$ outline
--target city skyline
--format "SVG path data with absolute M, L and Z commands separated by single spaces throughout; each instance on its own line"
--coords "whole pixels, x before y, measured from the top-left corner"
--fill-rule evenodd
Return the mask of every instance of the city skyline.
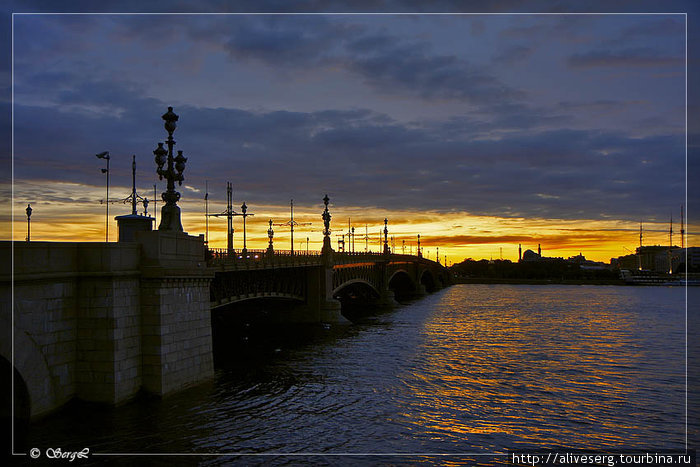
M 32 203 L 32 239 L 100 241 L 104 238 L 104 178 L 94 154 L 108 149 L 112 155 L 110 198 L 125 198 L 131 191 L 131 154 L 137 155 L 137 184 L 141 195 L 152 199 L 156 177 L 151 152 L 165 137 L 160 116 L 170 104 L 181 117 L 174 138 L 189 160 L 181 191 L 184 229 L 192 234 L 204 233 L 204 191 L 208 180 L 210 214 L 224 210 L 226 180 L 234 183 L 234 210 L 244 201 L 256 216 L 247 223 L 249 248 L 265 248 L 269 217 L 279 224 L 289 219 L 289 199 L 295 199 L 295 219 L 314 225 L 296 233 L 297 245 L 309 235 L 312 250 L 320 248 L 322 195 L 331 196 L 333 243 L 351 218 L 357 237 L 364 236 L 366 223 L 373 248 L 386 216 L 397 247 L 421 234 L 421 245 L 453 261 L 494 257 L 517 259 L 518 244 L 533 250 L 540 244 L 547 256 L 584 256 L 606 262 L 638 246 L 639 221 L 645 224 L 645 244 L 667 244 L 670 216 L 677 236 L 681 205 L 685 203 L 685 16 L 652 14 L 583 16 L 491 15 L 231 15 L 15 15 L 14 86 L 14 240 L 24 239 L 24 207 Z M 225 221 L 209 220 L 211 247 L 225 247 Z M 289 232 L 276 227 L 275 248 L 289 249 Z M 686 229 L 686 246 L 697 226 L 690 221 Z M 116 203 L 109 215 L 128 214 Z M 116 240 L 116 224 L 111 220 L 110 240 Z M 236 246 L 243 244 L 237 221 Z M 688 157 L 689 173 L 697 163 Z M 158 180 L 158 197 L 165 186 Z

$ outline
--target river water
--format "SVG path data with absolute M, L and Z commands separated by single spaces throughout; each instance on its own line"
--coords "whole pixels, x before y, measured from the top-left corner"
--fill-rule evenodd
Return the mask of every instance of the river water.
M 63 412 L 31 425 L 27 447 L 61 447 L 65 450 L 90 449 L 91 453 L 212 453 L 205 457 L 148 456 L 148 462 L 163 465 L 175 463 L 279 465 L 309 463 L 330 465 L 439 463 L 444 465 L 469 463 L 488 464 L 506 462 L 507 456 L 492 454 L 527 448 L 650 449 L 684 449 L 686 440 L 686 296 L 683 288 L 594 286 L 456 285 L 390 311 L 369 315 L 356 324 L 336 329 L 291 327 L 247 338 L 238 334 L 230 342 L 217 345 L 217 368 L 214 380 L 162 400 L 144 398 L 114 409 L 74 404 Z M 698 418 L 691 400 L 689 434 L 691 443 L 698 440 Z M 688 289 L 690 303 L 698 303 L 698 289 Z M 114 457 L 93 456 L 90 461 L 118 460 Z M 266 454 L 227 457 L 221 453 Z M 691 360 L 697 348 L 690 346 Z M 699 385 L 691 376 L 691 388 Z

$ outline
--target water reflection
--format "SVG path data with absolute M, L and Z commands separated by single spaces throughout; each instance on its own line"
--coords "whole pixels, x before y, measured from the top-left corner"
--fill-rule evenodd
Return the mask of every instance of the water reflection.
M 599 448 L 615 446 L 682 446 L 683 437 L 684 369 L 683 303 L 679 293 L 666 289 L 623 289 L 608 287 L 553 287 L 544 289 L 536 286 L 499 286 L 451 288 L 423 328 L 423 341 L 415 359 L 400 376 L 410 394 L 405 397 L 398 418 L 424 428 L 433 440 L 459 444 L 466 439 L 478 446 L 505 446 L 513 448 L 532 446 Z M 654 293 L 668 296 L 670 301 L 661 300 Z
M 398 309 L 343 329 L 285 327 L 265 330 L 263 339 L 252 337 L 243 350 L 240 345 L 218 348 L 216 378 L 211 382 L 162 400 L 146 398 L 116 409 L 79 405 L 31 426 L 29 446 L 91 447 L 92 452 L 255 453 L 298 453 L 300 457 L 205 457 L 195 459 L 206 466 L 236 463 L 256 465 L 314 463 L 337 465 L 375 464 L 412 465 L 418 463 L 491 464 L 496 461 L 488 456 L 306 457 L 303 453 L 488 453 L 528 447 L 613 448 L 682 448 L 684 441 L 684 297 L 682 289 L 620 287 L 466 285 L 452 287 Z M 149 458 L 164 463 L 173 459 Z

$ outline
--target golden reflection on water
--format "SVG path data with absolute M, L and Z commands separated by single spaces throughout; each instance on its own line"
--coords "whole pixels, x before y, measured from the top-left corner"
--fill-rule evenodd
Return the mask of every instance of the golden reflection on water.
M 655 425 L 648 410 L 681 410 L 683 374 L 680 362 L 683 342 L 677 319 L 682 319 L 681 310 L 671 317 L 646 312 L 644 298 L 630 304 L 628 296 L 616 293 L 614 288 L 597 287 L 483 286 L 458 286 L 445 291 L 440 305 L 423 327 L 421 347 L 415 353 L 416 363 L 399 376 L 412 397 L 401 398 L 406 402 L 396 419 L 422 427 L 433 439 L 457 443 L 477 437 L 486 445 L 517 448 L 526 445 L 588 448 L 629 446 L 638 436 L 647 437 Z

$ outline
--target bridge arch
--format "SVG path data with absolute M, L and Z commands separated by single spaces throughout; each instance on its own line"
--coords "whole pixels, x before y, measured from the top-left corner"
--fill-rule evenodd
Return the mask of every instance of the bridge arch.
M 397 269 L 390 277 L 387 283 L 389 289 L 393 291 L 395 296 L 398 300 L 406 298 L 416 294 L 418 290 L 417 285 L 409 272 L 403 269 Z
M 428 269 L 424 269 L 420 275 L 419 281 L 425 288 L 428 293 L 432 293 L 437 290 L 438 286 L 436 279 L 433 273 Z
M 13 330 L 10 320 L 3 316 L 0 321 L 3 328 L 14 332 L 14 364 L 15 378 L 19 377 L 21 381 L 20 387 L 26 388 L 28 416 L 33 417 L 46 413 L 55 406 L 55 393 L 49 368 L 45 358 L 39 347 L 26 332 L 19 330 Z M 0 338 L 0 356 L 7 361 L 8 370 L 12 360 L 12 344 L 10 340 Z
M 352 294 L 356 293 L 364 297 L 370 295 L 374 298 L 377 298 L 381 295 L 374 285 L 363 279 L 351 279 L 346 281 L 335 288 L 332 293 L 332 297 L 340 299 L 346 298 L 352 298 Z
M 251 301 L 263 301 L 276 300 L 290 302 L 294 302 L 305 303 L 306 298 L 302 295 L 280 292 L 263 292 L 248 295 L 229 297 L 221 299 L 216 302 L 211 302 L 210 307 L 211 311 L 224 309 L 230 305 L 253 302 Z

